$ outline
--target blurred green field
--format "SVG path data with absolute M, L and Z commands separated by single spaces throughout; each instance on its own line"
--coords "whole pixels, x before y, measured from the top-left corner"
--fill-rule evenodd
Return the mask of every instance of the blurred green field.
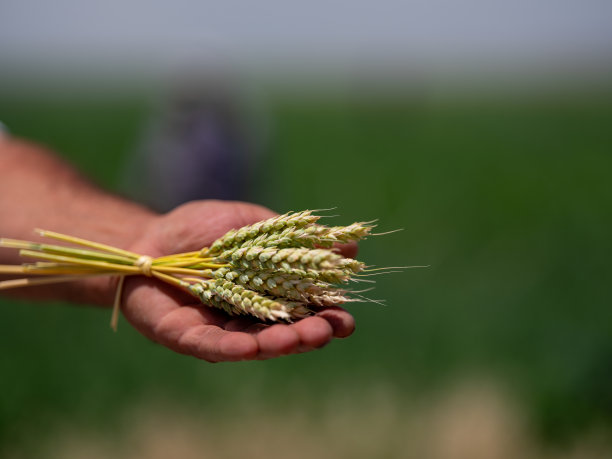
M 437 393 L 468 377 L 492 379 L 519 400 L 539 438 L 562 444 L 595 426 L 610 426 L 612 419 L 612 316 L 610 309 L 612 202 L 612 98 L 609 93 L 555 98 L 438 98 L 422 96 L 314 98 L 283 96 L 270 97 L 267 108 L 273 139 L 255 174 L 251 199 L 279 211 L 336 207 L 334 224 L 379 218 L 381 231 L 403 228 L 402 232 L 369 239 L 360 245 L 360 259 L 378 266 L 427 265 L 431 267 L 379 277 L 373 297 L 387 299 L 388 306 L 355 303 L 349 306 L 358 321 L 355 335 L 316 352 L 271 361 L 213 365 L 175 354 L 146 340 L 122 321 L 117 335 L 108 330 L 109 311 L 61 304 L 34 304 L 3 299 L 0 326 L 0 443 L 6 451 L 20 450 L 22 457 L 36 457 L 41 443 L 31 443 L 33 430 L 44 435 L 66 422 L 113 433 L 125 408 L 152 400 L 175 403 L 216 419 L 235 419 L 250 404 L 278 412 L 304 404 L 304 411 L 313 418 L 331 397 L 345 392 L 354 395 L 356 403 L 373 388 L 385 387 L 398 396 L 413 399 Z M 37 99 L 0 94 L 0 118 L 17 135 L 28 137 L 54 148 L 104 187 L 117 190 L 126 155 L 136 147 L 151 108 L 148 98 Z

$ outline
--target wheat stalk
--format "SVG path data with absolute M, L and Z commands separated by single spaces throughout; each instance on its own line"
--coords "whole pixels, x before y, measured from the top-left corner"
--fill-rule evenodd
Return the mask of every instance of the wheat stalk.
M 18 266 L 0 266 L 0 274 L 24 274 L 32 277 L 0 281 L 0 289 L 30 286 L 74 280 L 89 276 L 120 275 L 111 324 L 115 329 L 125 276 L 138 275 L 153 277 L 187 291 L 207 305 L 221 309 L 232 315 L 247 314 L 266 321 L 294 321 L 312 313 L 311 306 L 329 306 L 360 300 L 351 297 L 350 291 L 341 287 L 367 268 L 362 262 L 344 257 L 331 249 L 334 244 L 360 240 L 369 235 L 373 227 L 369 222 L 359 222 L 346 226 L 327 227 L 318 223 L 320 217 L 307 210 L 288 213 L 228 232 L 210 245 L 198 251 L 154 258 L 86 240 L 45 230 L 37 230 L 39 235 L 63 242 L 70 245 L 45 244 L 11 239 L 0 239 L 0 246 L 19 250 L 21 255 L 35 261 Z

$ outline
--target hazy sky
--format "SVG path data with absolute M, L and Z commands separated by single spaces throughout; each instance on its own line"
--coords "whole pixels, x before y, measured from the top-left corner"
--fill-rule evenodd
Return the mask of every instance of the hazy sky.
M 181 1 L 125 0 L 86 1 L 82 0 L 0 0 L 0 65 L 25 63 L 49 67 L 55 64 L 99 67 L 121 62 L 121 68 L 134 67 L 162 68 L 186 61 L 206 62 L 228 60 L 241 64 L 274 63 L 280 66 L 307 63 L 326 65 L 390 62 L 421 67 L 441 65 L 470 65 L 474 62 L 511 62 L 515 65 L 532 65 L 541 61 L 576 60 L 610 63 L 612 59 L 612 0 L 462 0 L 386 1 L 316 0 L 292 2 L 286 0 L 220 1 L 185 0 Z

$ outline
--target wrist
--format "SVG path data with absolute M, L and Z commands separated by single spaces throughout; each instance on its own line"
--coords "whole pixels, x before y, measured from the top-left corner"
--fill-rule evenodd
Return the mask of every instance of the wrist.
M 0 220 L 0 237 L 37 241 L 43 240 L 32 232 L 35 227 L 70 235 L 122 248 L 129 248 L 142 236 L 159 216 L 143 206 L 101 190 L 58 156 L 41 146 L 15 138 L 4 137 L 0 139 L 0 169 L 9 171 L 0 183 L 0 213 L 4 218 Z M 64 300 L 80 303 L 107 305 L 112 304 L 113 292 L 113 281 L 107 277 L 96 277 L 78 281 L 16 290 L 13 294 L 26 298 Z M 25 260 L 15 251 L 0 251 L 0 264 L 22 264 Z

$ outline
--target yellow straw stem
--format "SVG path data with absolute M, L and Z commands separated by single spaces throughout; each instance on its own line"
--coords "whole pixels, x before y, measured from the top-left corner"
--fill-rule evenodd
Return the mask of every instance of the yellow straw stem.
M 204 281 L 204 279 L 192 277 L 185 277 L 184 276 L 183 281 L 185 281 L 198 284 Z
M 162 262 L 164 262 L 168 260 L 172 260 L 180 258 L 187 258 L 185 257 L 194 258 L 199 258 L 199 251 L 195 251 L 193 252 L 187 252 L 178 254 L 168 255 L 156 258 L 156 260 L 158 260 Z
M 36 244 L 31 242 L 6 238 L 0 238 L 0 246 L 2 247 L 20 249 L 31 249 Z
M 166 260 L 160 261 L 157 257 L 154 261 L 154 266 L 163 266 L 182 267 L 186 267 L 191 265 L 195 265 L 203 261 L 202 259 L 194 258 L 174 260 L 174 261 L 170 260 Z
M 114 271 L 106 270 L 102 270 L 99 268 L 81 266 L 67 267 L 60 267 L 56 268 L 50 267 L 41 268 L 39 267 L 25 265 L 27 266 L 23 266 L 23 273 L 33 275 L 87 275 L 94 274 L 98 275 L 107 274 L 112 274 Z
M 193 268 L 201 268 L 216 269 L 229 267 L 229 264 L 225 264 L 205 263 L 200 263 L 198 264 L 193 266 Z
M 8 239 L 0 239 L 0 246 L 10 248 L 36 251 L 58 255 L 71 256 L 77 258 L 111 262 L 115 262 L 121 264 L 133 264 L 133 259 L 128 257 L 105 253 L 100 251 L 95 251 L 63 246 L 38 243 L 27 241 Z
M 54 276 L 43 278 L 26 278 L 2 281 L 0 281 L 0 290 L 33 286 L 66 282 L 78 281 L 85 277 L 89 277 L 101 275 L 106 275 L 109 273 L 95 273 L 97 274 L 69 276 Z
M 182 274 L 195 276 L 197 275 L 202 276 L 206 276 L 210 273 L 205 270 L 201 270 L 191 269 L 176 267 L 158 266 L 154 266 L 153 269 L 154 271 L 159 272 L 171 274 Z
M 22 256 L 67 263 L 83 266 L 89 266 L 102 268 L 105 270 L 112 270 L 127 273 L 137 274 L 142 272 L 140 268 L 136 266 L 132 266 L 84 259 L 79 258 L 55 255 L 27 250 L 21 250 L 20 253 Z
M 96 267 L 78 266 L 74 265 L 70 266 L 52 263 L 48 263 L 43 266 L 36 264 L 10 265 L 0 265 L 0 274 L 4 274 L 8 275 L 19 274 L 48 275 L 59 274 L 57 275 L 70 274 L 78 275 L 82 273 L 83 275 L 91 274 L 105 274 L 113 273 L 110 271 L 100 271 L 100 269 Z
M 153 271 L 152 274 L 155 277 L 166 282 L 177 286 L 185 289 L 189 287 L 189 283 L 175 277 L 159 272 Z
M 110 326 L 115 333 L 117 330 L 119 314 L 125 278 L 125 276 L 120 276 L 119 281 L 115 295 L 112 313 L 111 317 Z
M 22 274 L 26 273 L 26 272 L 23 266 L 1 265 L 0 266 L 0 274 L 9 274 L 7 275 L 16 274 Z
M 41 236 L 55 239 L 70 243 L 100 250 L 126 257 L 138 259 L 140 255 L 135 253 L 107 245 L 63 234 L 41 229 L 34 230 Z

